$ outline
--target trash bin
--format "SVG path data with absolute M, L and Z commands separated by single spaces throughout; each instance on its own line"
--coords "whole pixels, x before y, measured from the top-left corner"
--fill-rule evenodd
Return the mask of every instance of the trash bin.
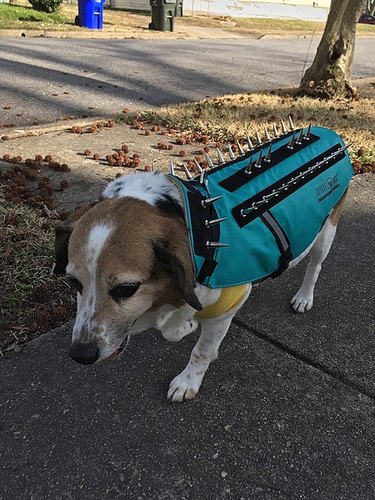
M 76 23 L 83 27 L 91 29 L 103 29 L 103 11 L 105 0 L 78 0 L 78 19 L 76 19 Z
M 175 17 L 183 17 L 183 0 L 176 0 Z
M 152 21 L 149 25 L 149 29 L 152 29 L 160 31 L 174 31 L 174 20 L 176 8 L 176 0 L 150 0 Z

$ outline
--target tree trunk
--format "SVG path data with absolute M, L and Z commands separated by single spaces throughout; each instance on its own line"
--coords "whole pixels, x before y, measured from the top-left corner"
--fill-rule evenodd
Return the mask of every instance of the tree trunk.
M 311 67 L 307 69 L 301 81 L 300 88 L 301 93 L 317 97 L 325 98 L 329 98 L 341 96 L 352 97 L 355 93 L 350 80 L 350 75 L 354 52 L 355 38 L 357 22 L 365 7 L 366 0 L 332 0 L 324 32 Z

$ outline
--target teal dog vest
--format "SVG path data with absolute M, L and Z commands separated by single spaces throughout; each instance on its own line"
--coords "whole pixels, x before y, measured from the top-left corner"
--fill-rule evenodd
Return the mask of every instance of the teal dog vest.
M 353 174 L 351 162 L 343 141 L 335 131 L 321 127 L 314 127 L 307 129 L 288 133 L 258 146 L 231 161 L 205 171 L 200 176 L 187 182 L 172 174 L 170 178 L 179 188 L 183 198 L 186 222 L 189 232 L 190 246 L 197 282 L 212 288 L 225 288 L 251 282 L 258 282 L 270 277 L 276 277 L 288 267 L 289 262 L 301 254 L 312 244 L 329 214 L 346 191 Z

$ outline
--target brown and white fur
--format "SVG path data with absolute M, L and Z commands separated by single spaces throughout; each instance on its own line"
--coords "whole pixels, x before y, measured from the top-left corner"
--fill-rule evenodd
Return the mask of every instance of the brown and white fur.
M 177 403 L 192 398 L 196 395 L 211 361 L 217 358 L 219 347 L 229 328 L 234 315 L 247 299 L 251 290 L 251 283 L 238 306 L 220 317 L 198 321 L 194 318 L 196 311 L 216 302 L 222 290 L 206 288 L 195 281 L 179 190 L 163 174 L 139 173 L 135 175 L 121 177 L 110 183 L 104 191 L 102 201 L 77 211 L 71 219 L 56 228 L 56 273 L 66 273 L 77 290 L 77 314 L 73 330 L 70 356 L 79 363 L 89 364 L 115 356 L 129 336 L 149 328 L 157 328 L 167 340 L 174 342 L 195 331 L 200 323 L 201 333 L 185 369 L 171 381 L 167 398 Z M 294 312 L 303 313 L 312 309 L 315 284 L 319 275 L 322 263 L 327 256 L 334 238 L 343 198 L 335 207 L 311 246 L 301 255 L 290 263 L 289 267 L 293 267 L 309 253 L 310 258 L 302 285 L 291 301 Z

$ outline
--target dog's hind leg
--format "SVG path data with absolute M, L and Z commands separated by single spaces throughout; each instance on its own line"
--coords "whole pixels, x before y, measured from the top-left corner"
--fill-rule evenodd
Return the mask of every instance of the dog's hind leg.
M 333 210 L 323 226 L 310 251 L 309 260 L 303 282 L 301 287 L 291 300 L 291 305 L 295 313 L 303 313 L 308 311 L 313 307 L 314 291 L 315 285 L 320 273 L 322 264 L 329 252 L 336 233 L 337 224 L 339 219 L 345 195 L 344 195 Z

